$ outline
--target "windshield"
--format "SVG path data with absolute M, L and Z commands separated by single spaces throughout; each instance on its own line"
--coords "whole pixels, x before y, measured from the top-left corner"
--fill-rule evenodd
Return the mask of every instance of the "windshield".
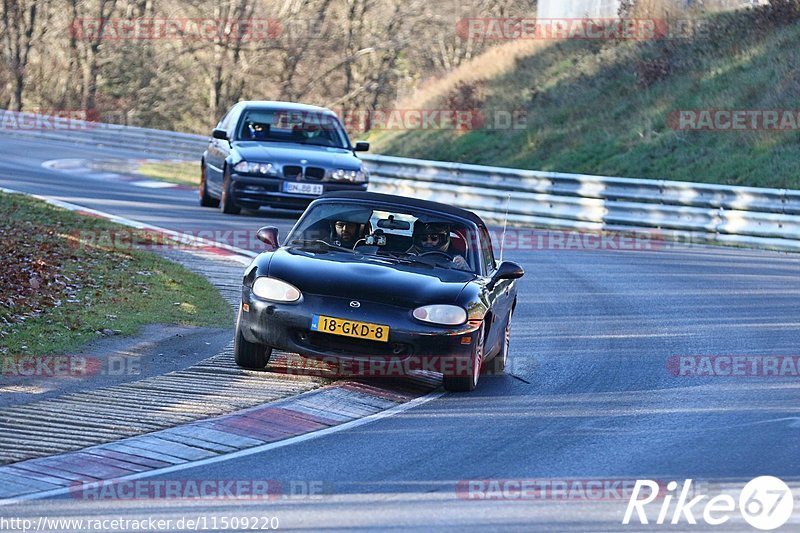
M 348 149 L 349 143 L 346 133 L 338 119 L 335 115 L 328 113 L 307 112 L 278 110 L 251 109 L 245 111 L 236 136 L 236 140 L 269 142 L 279 142 Z
M 366 206 L 350 203 L 323 202 L 311 207 L 287 237 L 284 246 L 322 253 L 346 253 L 360 256 L 368 260 L 376 258 L 416 265 L 422 268 L 451 268 L 476 273 L 477 232 L 465 222 L 439 214 L 391 205 L 380 205 Z

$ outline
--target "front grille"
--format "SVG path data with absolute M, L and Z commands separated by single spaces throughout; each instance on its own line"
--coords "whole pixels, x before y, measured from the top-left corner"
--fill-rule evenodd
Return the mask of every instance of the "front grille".
M 283 174 L 285 178 L 296 180 L 303 178 L 310 180 L 321 181 L 325 176 L 326 172 L 324 168 L 316 167 L 305 167 L 305 173 L 303 167 L 294 165 L 288 165 L 283 167 Z
M 317 167 L 307 167 L 305 173 L 306 179 L 311 180 L 322 180 L 325 176 L 325 169 Z
M 284 177 L 291 179 L 296 179 L 302 176 L 302 167 L 298 166 L 284 166 L 283 171 Z

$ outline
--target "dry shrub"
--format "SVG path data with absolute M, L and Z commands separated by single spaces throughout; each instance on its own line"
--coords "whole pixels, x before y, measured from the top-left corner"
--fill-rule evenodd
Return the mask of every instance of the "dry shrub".
M 618 11 L 620 18 L 627 18 L 642 19 L 646 18 L 669 19 L 674 17 L 684 12 L 684 9 L 682 0 L 622 0 Z
M 800 18 L 800 0 L 770 0 L 767 5 L 758 7 L 754 10 L 758 26 L 763 29 L 776 28 L 797 22 Z
M 664 45 L 660 47 L 658 56 L 650 59 L 640 59 L 635 62 L 636 83 L 639 88 L 646 88 L 668 77 L 672 71 L 673 67 L 673 53 L 671 47 Z
M 480 80 L 471 82 L 463 81 L 457 83 L 445 96 L 445 105 L 447 109 L 454 110 L 478 110 L 482 108 L 486 98 L 485 91 L 485 83 Z
M 677 19 L 686 16 L 682 0 L 622 0 L 618 13 L 621 19 L 651 19 L 659 21 L 657 27 L 664 28 L 675 23 Z M 671 43 L 665 41 L 658 45 L 651 57 L 634 60 L 634 68 L 637 87 L 646 88 L 668 77 L 673 69 L 673 59 L 674 55 Z

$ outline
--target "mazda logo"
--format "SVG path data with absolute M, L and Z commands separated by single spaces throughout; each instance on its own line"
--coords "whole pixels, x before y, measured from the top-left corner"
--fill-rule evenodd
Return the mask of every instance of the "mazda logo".
M 361 306 L 360 302 L 356 301 L 351 301 L 350 303 L 350 307 L 354 308 L 358 308 Z

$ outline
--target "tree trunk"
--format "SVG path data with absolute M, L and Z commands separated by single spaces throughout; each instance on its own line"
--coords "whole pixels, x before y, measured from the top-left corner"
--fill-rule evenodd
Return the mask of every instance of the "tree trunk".
M 85 68 L 85 81 L 84 85 L 83 108 L 86 113 L 90 115 L 95 114 L 96 110 L 97 91 L 97 87 L 99 72 L 99 49 L 104 37 L 105 27 L 105 21 L 116 7 L 116 0 L 98 0 L 98 7 L 97 18 L 101 20 L 100 30 L 89 46 Z

